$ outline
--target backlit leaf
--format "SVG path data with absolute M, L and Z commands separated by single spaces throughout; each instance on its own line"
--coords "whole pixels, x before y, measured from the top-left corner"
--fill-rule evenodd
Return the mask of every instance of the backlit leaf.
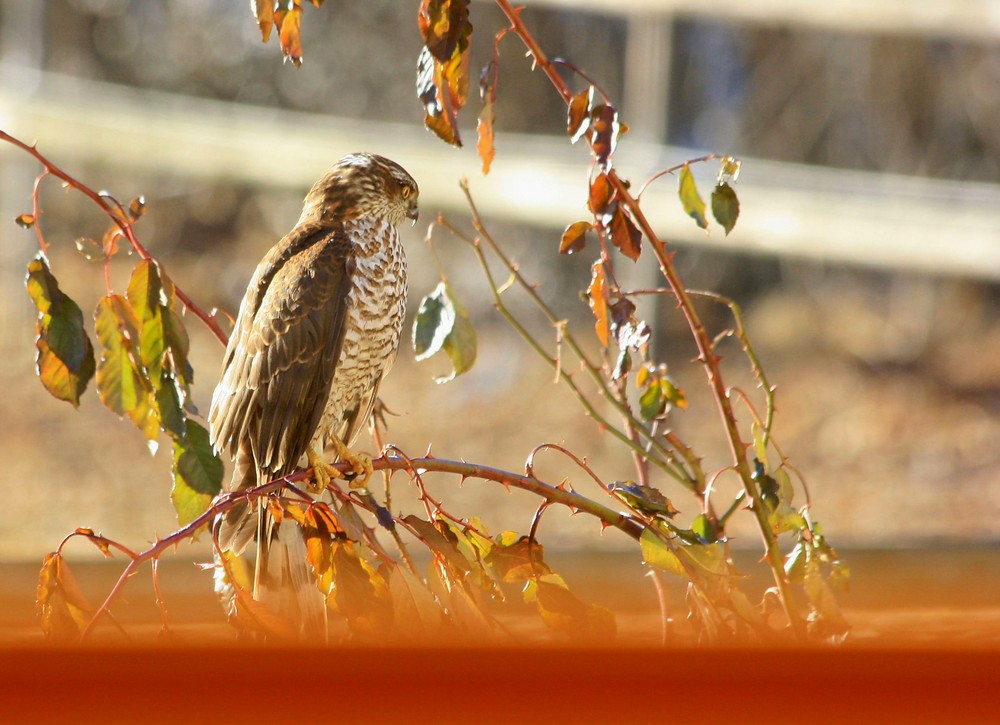
M 632 507 L 642 512 L 672 518 L 679 513 L 670 500 L 663 495 L 658 489 L 630 481 L 616 481 L 608 486 L 610 492 Z
M 171 497 L 180 525 L 185 525 L 204 512 L 221 489 L 223 470 L 222 462 L 214 452 L 210 443 L 208 431 L 196 421 L 190 419 L 186 420 L 186 433 L 184 437 L 173 441 L 173 485 Z
M 273 14 L 274 27 L 278 30 L 279 40 L 285 61 L 292 61 L 296 67 L 301 65 L 303 54 L 300 33 L 302 9 L 300 0 L 275 0 Z
M 591 114 L 590 133 L 591 146 L 597 161 L 603 165 L 607 164 L 615 149 L 619 133 L 618 112 L 613 106 L 602 104 L 592 106 Z
M 45 257 L 40 253 L 28 265 L 26 284 L 27 290 L 38 311 L 36 326 L 36 368 L 41 382 L 47 391 L 58 399 L 66 401 L 78 408 L 80 396 L 95 373 L 95 357 L 92 343 L 83 326 L 83 315 L 78 305 L 62 292 L 55 277 L 51 274 Z
M 609 333 L 608 297 L 606 273 L 602 262 L 598 260 L 592 266 L 592 278 L 587 292 L 589 304 L 595 318 L 595 330 L 598 338 L 604 347 L 608 347 Z
M 433 594 L 423 581 L 416 577 L 404 565 L 396 565 L 390 574 L 388 584 L 393 604 L 393 621 L 398 632 L 404 636 L 418 636 L 428 634 L 433 634 L 439 630 L 442 618 L 442 612 Z
M 720 184 L 737 181 L 741 168 L 742 162 L 737 158 L 730 156 L 726 156 L 721 159 L 720 169 L 716 180 Z
M 705 214 L 705 204 L 699 193 L 692 173 L 688 164 L 684 164 L 680 173 L 678 193 L 684 212 L 691 216 L 699 227 L 707 230 L 708 224 Z
M 588 129 L 590 114 L 590 107 L 593 94 L 593 85 L 586 90 L 582 91 L 573 97 L 567 107 L 567 131 L 572 143 L 576 143 Z
M 462 146 L 457 123 L 457 113 L 466 104 L 469 82 L 469 37 L 473 28 L 468 21 L 467 0 L 432 0 L 424 4 L 430 12 L 428 31 L 431 35 L 433 48 L 426 45 L 422 48 L 417 65 L 417 93 L 425 109 L 425 126 L 446 142 L 458 146 Z
M 418 26 L 425 44 L 431 54 L 440 61 L 446 61 L 451 58 L 463 35 L 467 38 L 471 28 L 469 21 L 469 0 L 421 0 L 418 10 Z
M 724 575 L 729 573 L 729 568 L 724 549 L 725 544 L 722 538 L 717 543 L 709 544 L 701 544 L 679 547 L 678 552 L 687 559 L 712 574 Z
M 470 571 L 471 567 L 468 561 L 459 551 L 454 541 L 449 538 L 450 532 L 444 524 L 430 522 L 412 514 L 407 516 L 402 520 L 408 525 L 420 536 L 424 543 L 455 571 L 463 574 Z
M 110 225 L 102 237 L 102 246 L 104 257 L 113 257 L 118 251 L 120 242 L 122 238 L 122 234 L 117 225 Z
M 92 609 L 80 590 L 67 564 L 60 554 L 55 552 L 47 555 L 40 570 L 36 592 L 36 611 L 40 618 L 42 629 L 48 639 L 68 639 L 78 635 L 87 622 L 88 614 Z
M 139 330 L 138 347 L 141 362 L 147 370 L 151 380 L 159 381 L 167 347 L 167 340 L 162 311 L 165 299 L 165 294 L 157 265 L 153 260 L 144 259 L 137 263 L 130 278 L 126 293 L 127 298 L 137 318 Z
M 100 261 L 104 259 L 104 251 L 101 243 L 94 239 L 87 237 L 80 237 L 75 240 L 75 246 L 82 256 L 89 261 Z
M 146 201 L 142 195 L 131 200 L 128 207 L 128 210 L 130 221 L 136 221 L 146 212 Z
M 622 205 L 618 202 L 611 217 L 609 227 L 613 244 L 626 256 L 636 262 L 641 252 L 641 243 L 642 235 Z
M 644 529 L 640 537 L 640 546 L 644 561 L 649 565 L 678 576 L 688 576 L 684 566 L 673 548 L 650 529 Z
M 525 600 L 534 602 L 545 624 L 554 630 L 568 633 L 578 638 L 605 640 L 614 637 L 616 630 L 615 620 L 611 612 L 603 607 L 583 602 L 569 589 L 565 581 L 558 574 L 550 573 L 534 579 L 527 584 L 524 594 Z
M 586 240 L 586 234 L 593 229 L 593 225 L 585 221 L 578 221 L 567 226 L 562 235 L 560 242 L 559 253 L 570 255 L 581 251 L 585 248 Z
M 475 331 L 467 312 L 455 297 L 450 287 L 442 280 L 431 293 L 423 298 L 414 323 L 412 337 L 416 361 L 426 360 L 442 349 L 452 363 L 452 371 L 449 375 L 436 378 L 437 383 L 447 382 L 471 368 L 476 359 L 477 347 Z
M 138 353 L 139 321 L 127 300 L 119 295 L 109 294 L 100 300 L 95 312 L 95 331 L 101 346 L 101 358 L 97 367 L 97 386 L 100 399 L 108 409 L 120 416 L 127 416 L 140 428 L 148 415 L 151 387 L 141 368 Z
M 167 371 L 163 370 L 159 381 L 155 386 L 154 398 L 160 426 L 174 439 L 186 436 L 186 417 L 184 413 L 180 396 L 177 388 L 175 379 Z
M 495 117 L 492 97 L 488 96 L 484 98 L 484 104 L 479 116 L 477 126 L 478 139 L 477 144 L 477 152 L 482 162 L 482 174 L 487 175 L 495 155 L 494 122 Z
M 640 396 L 640 415 L 644 420 L 651 421 L 663 415 L 666 409 L 666 400 L 658 383 L 656 382 L 647 386 Z
M 693 520 L 691 528 L 700 541 L 705 544 L 713 544 L 719 540 L 719 530 L 717 524 L 710 518 L 704 514 L 700 514 Z
M 391 601 L 388 585 L 380 574 L 359 556 L 355 542 L 337 540 L 332 543 L 331 562 L 334 582 L 327 600 L 327 605 L 344 616 L 352 630 L 359 633 L 370 633 L 384 630 L 392 621 Z
M 509 583 L 520 583 L 542 575 L 551 573 L 551 569 L 545 563 L 543 559 L 543 546 L 526 536 L 522 536 L 512 543 L 504 544 L 498 542 L 486 558 L 487 564 L 492 567 L 503 581 Z
M 261 34 L 263 43 L 268 42 L 274 22 L 273 13 L 274 4 L 273 0 L 255 0 L 252 6 Z
M 613 188 L 606 174 L 602 172 L 593 179 L 590 185 L 588 200 L 588 208 L 595 215 L 600 216 L 604 214 L 608 209 L 613 193 Z
M 733 229 L 739 216 L 740 206 L 736 193 L 728 183 L 724 182 L 715 187 L 711 197 L 711 204 L 713 217 L 724 229 L 727 236 Z

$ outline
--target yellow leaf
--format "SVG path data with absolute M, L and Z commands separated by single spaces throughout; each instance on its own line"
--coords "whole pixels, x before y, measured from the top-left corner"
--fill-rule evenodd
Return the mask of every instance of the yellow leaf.
M 678 194 L 684 211 L 693 218 L 699 227 L 707 230 L 708 224 L 705 214 L 706 206 L 699 193 L 689 165 L 685 163 L 680 173 Z

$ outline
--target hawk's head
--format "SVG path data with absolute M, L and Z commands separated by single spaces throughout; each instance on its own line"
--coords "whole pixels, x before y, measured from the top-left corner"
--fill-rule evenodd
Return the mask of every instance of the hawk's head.
M 328 173 L 315 183 L 306 197 L 300 223 L 308 219 L 319 219 L 330 222 L 340 222 L 367 216 L 383 217 L 396 226 L 406 218 L 417 220 L 419 188 L 412 177 L 398 164 L 384 157 L 368 153 L 354 153 L 341 158 Z

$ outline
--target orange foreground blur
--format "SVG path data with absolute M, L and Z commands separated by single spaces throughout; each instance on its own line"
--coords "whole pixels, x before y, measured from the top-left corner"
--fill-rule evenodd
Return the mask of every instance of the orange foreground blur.
M 0 652 L 0 709 L 4 722 L 190 723 L 337 722 L 359 719 L 376 723 L 518 722 L 699 723 L 838 723 L 997 722 L 1000 703 L 1000 650 L 885 648 L 809 649 L 497 648 L 294 648 L 247 646 L 193 648 L 189 647 L 52 648 L 35 645 Z

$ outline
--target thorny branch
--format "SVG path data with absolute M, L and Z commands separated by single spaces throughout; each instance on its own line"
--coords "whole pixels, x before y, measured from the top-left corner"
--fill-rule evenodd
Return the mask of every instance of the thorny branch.
M 59 178 L 68 186 L 82 193 L 95 203 L 118 228 L 141 259 L 152 260 L 152 256 L 136 237 L 127 215 L 122 213 L 122 207 L 117 201 L 99 193 L 62 170 L 34 147 L 0 130 L 0 140 L 5 141 L 25 151 L 42 164 L 43 170 L 36 180 L 33 192 L 33 204 L 36 232 L 42 252 L 46 250 L 48 245 L 43 238 L 39 223 L 40 206 L 39 201 L 40 183 L 49 175 Z M 227 344 L 228 336 L 221 328 L 214 316 L 201 309 L 182 288 L 175 286 L 175 293 L 187 309 L 198 317 L 223 345 Z M 104 266 L 107 275 L 107 259 Z

